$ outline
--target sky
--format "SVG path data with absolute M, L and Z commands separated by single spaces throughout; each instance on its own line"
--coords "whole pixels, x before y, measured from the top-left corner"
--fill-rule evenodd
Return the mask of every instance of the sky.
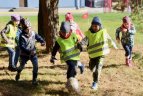
M 14 8 L 15 6 L 15 8 L 19 7 L 19 0 L 0 0 L 0 8 L 4 8 L 2 7 L 7 8 Z M 28 0 L 28 6 L 33 7 L 38 7 L 39 3 L 38 5 L 39 0 Z

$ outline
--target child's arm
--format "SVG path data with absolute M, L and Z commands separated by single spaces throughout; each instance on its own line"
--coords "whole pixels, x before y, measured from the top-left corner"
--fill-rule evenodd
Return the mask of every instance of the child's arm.
M 51 56 L 50 62 L 54 64 L 54 60 L 56 60 L 56 58 L 55 57 L 57 52 L 60 48 L 59 44 L 58 44 L 56 41 L 52 51 Z
M 128 32 L 132 35 L 134 35 L 136 32 L 136 30 L 134 26 L 130 26 L 132 27 L 129 29 L 128 28 Z
M 10 31 L 10 27 L 7 25 L 0 33 L 3 39 L 8 43 L 10 43 L 9 40 L 5 34 L 6 34 Z
M 85 46 L 88 46 L 88 39 L 89 38 L 85 37 L 79 42 L 78 43 L 78 49 L 79 47 L 80 51 L 84 51 L 85 50 Z
M 120 43 L 120 37 L 121 27 L 120 27 L 116 29 L 116 33 L 115 36 L 118 43 Z
M 112 46 L 116 49 L 118 49 L 116 45 L 116 44 L 109 35 L 107 32 L 106 36 L 109 42 L 109 47 Z
M 35 39 L 39 42 L 40 42 L 42 46 L 45 45 L 45 42 L 43 38 L 39 35 L 35 33 Z

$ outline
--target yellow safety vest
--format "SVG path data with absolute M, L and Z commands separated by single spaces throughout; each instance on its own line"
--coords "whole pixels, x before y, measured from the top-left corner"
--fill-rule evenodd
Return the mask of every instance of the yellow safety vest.
M 80 58 L 79 59 L 80 52 L 78 48 L 77 47 L 77 39 L 78 39 L 76 35 L 77 34 L 71 33 L 71 36 L 69 38 L 65 39 L 64 39 L 60 37 L 57 39 L 57 41 L 60 47 L 60 51 L 61 61 L 64 60 L 62 61 L 73 60 L 79 60 Z
M 104 29 L 100 30 L 100 31 L 96 33 L 92 33 L 89 31 L 85 32 L 85 35 L 88 39 L 89 44 L 88 45 L 87 50 L 90 58 L 93 58 L 106 55 L 110 52 L 108 41 L 108 37 L 107 36 L 108 34 L 106 30 Z
M 5 47 L 9 47 L 14 48 L 15 46 L 15 41 L 16 33 L 18 29 L 18 28 L 13 26 L 12 24 L 8 24 L 7 26 L 9 26 L 10 30 L 9 28 L 9 32 L 5 34 L 11 43 L 9 45 L 2 37 L 1 40 L 0 46 Z

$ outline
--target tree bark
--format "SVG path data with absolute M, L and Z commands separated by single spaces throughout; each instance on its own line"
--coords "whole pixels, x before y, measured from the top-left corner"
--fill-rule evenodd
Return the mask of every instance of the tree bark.
M 59 19 L 58 12 L 58 4 L 59 0 L 39 0 L 39 6 L 38 21 L 38 31 L 39 35 L 40 35 L 45 39 L 46 43 L 46 49 L 48 53 L 50 52 L 54 44 L 56 36 L 58 32 L 57 30 L 58 30 Z

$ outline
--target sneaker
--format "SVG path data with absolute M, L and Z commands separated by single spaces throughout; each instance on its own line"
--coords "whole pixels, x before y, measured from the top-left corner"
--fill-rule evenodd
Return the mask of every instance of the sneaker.
M 83 64 L 80 66 L 78 66 L 80 70 L 81 75 L 84 71 L 84 65 Z
M 32 85 L 36 85 L 36 86 L 40 84 L 38 82 L 35 78 L 32 82 Z
M 126 58 L 125 61 L 126 65 L 129 66 L 129 58 Z
M 95 82 L 93 82 L 92 85 L 92 89 L 97 90 L 98 88 L 98 84 Z
M 133 60 L 129 59 L 129 65 L 127 66 L 132 67 L 133 66 L 132 61 Z
M 20 78 L 20 73 L 17 73 L 15 77 L 15 79 L 17 82 Z
M 18 71 L 17 70 L 17 68 L 16 67 L 8 66 L 8 70 L 12 72 Z

